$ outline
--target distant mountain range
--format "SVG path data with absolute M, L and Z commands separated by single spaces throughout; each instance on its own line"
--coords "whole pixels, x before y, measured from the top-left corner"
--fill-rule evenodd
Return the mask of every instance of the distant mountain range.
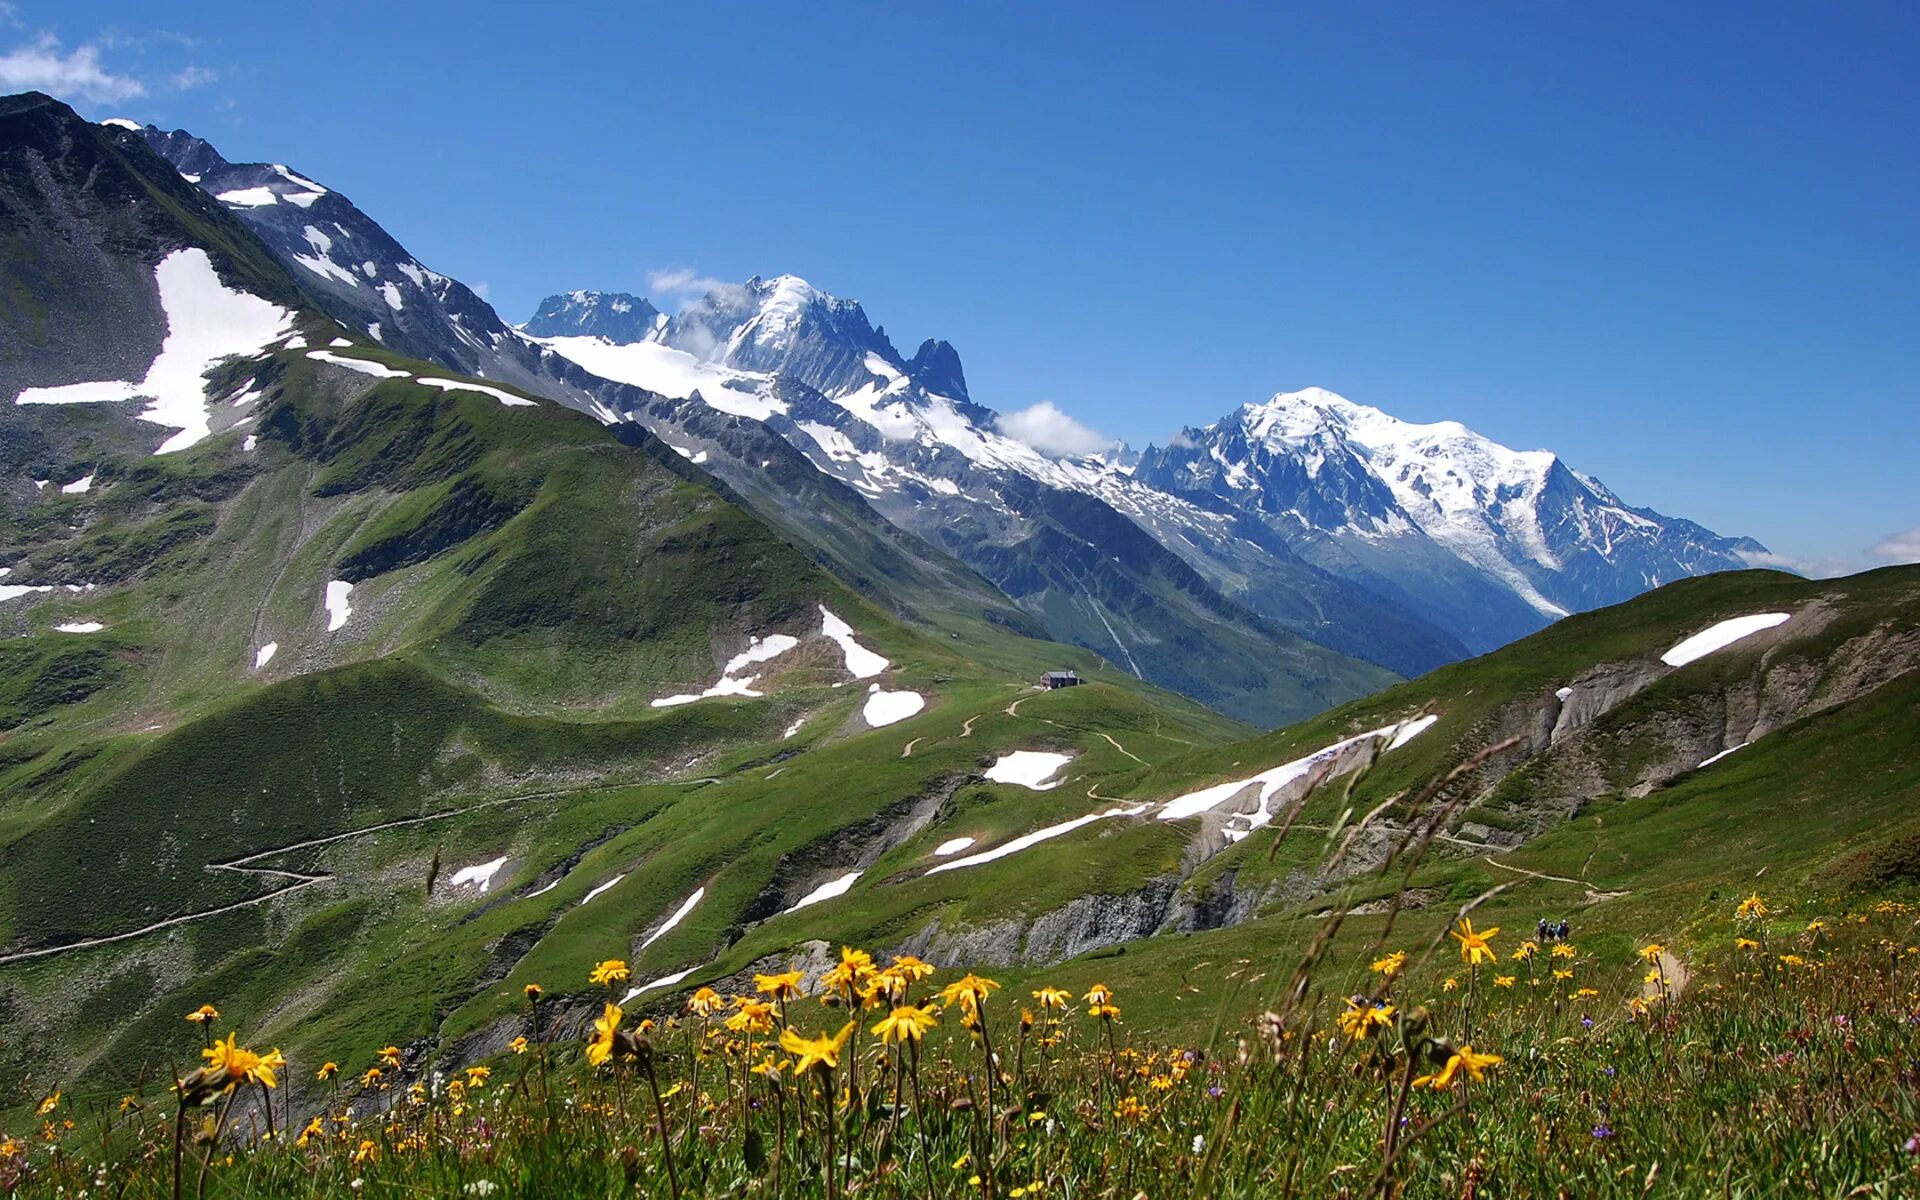
M 525 325 L 511 328 L 467 286 L 429 269 L 337 191 L 281 164 L 230 164 L 201 138 L 146 126 L 143 139 L 255 231 L 331 316 L 387 347 L 459 370 L 524 387 L 607 420 L 639 423 L 727 484 L 818 556 L 874 587 L 906 587 L 875 562 L 871 545 L 892 540 L 873 519 L 909 535 L 932 564 L 957 560 L 1006 596 L 1044 635 L 1096 650 L 1132 672 L 1258 724 L 1290 720 L 1385 682 L 1499 646 L 1568 613 L 1618 601 L 1678 577 L 1743 567 L 1764 547 L 1631 505 L 1547 452 L 1515 452 L 1453 423 L 1417 427 L 1319 389 L 1280 394 L 1137 454 L 1121 445 L 1083 456 L 1041 451 L 1007 432 L 999 413 L 971 397 L 958 352 L 934 339 L 903 355 L 860 306 L 788 275 L 717 288 L 669 316 L 639 295 L 581 290 L 549 296 Z M 859 547 L 846 545 L 846 526 L 860 527 Z

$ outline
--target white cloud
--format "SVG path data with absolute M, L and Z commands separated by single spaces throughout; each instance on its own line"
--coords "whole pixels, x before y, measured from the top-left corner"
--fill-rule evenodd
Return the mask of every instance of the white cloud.
M 1112 439 L 1087 426 L 1061 410 L 1050 401 L 1044 400 L 1023 410 L 1001 415 L 997 421 L 1001 432 L 1045 454 L 1060 455 L 1086 455 L 1105 449 L 1112 444 Z
M 1920 563 L 1920 527 L 1916 527 L 1890 535 L 1869 549 L 1867 553 L 1870 557 L 1888 562 L 1901 564 Z
M 218 80 L 218 72 L 212 69 L 195 65 L 191 65 L 171 76 L 171 83 L 177 90 L 189 90 L 210 84 Z
M 738 289 L 739 284 L 702 275 L 690 268 L 681 267 L 650 271 L 647 276 L 650 294 L 655 300 L 696 299 L 710 292 Z
M 1853 573 L 1860 569 L 1859 564 L 1833 558 L 1801 557 L 1768 551 L 1740 550 L 1739 555 L 1750 567 L 1784 570 L 1815 579 L 1833 578 Z
M 64 98 L 103 103 L 114 103 L 145 95 L 147 90 L 142 82 L 130 76 L 112 74 L 101 64 L 98 49 L 92 45 L 82 45 L 66 55 L 60 54 L 60 42 L 50 34 L 43 35 L 0 56 L 0 90 L 40 90 Z
M 480 298 L 486 300 L 490 299 L 490 285 L 485 281 L 476 281 L 470 285 L 470 290 Z

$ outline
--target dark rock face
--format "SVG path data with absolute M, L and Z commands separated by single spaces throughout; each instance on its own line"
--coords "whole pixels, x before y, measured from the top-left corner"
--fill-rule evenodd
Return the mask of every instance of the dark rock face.
M 152 269 L 171 251 L 191 246 L 203 248 L 224 280 L 290 307 L 299 301 L 241 228 L 216 204 L 182 180 L 126 130 L 86 122 L 61 102 L 35 92 L 0 98 L 0 401 L 10 402 L 23 388 L 66 384 L 91 379 L 140 379 L 159 351 L 168 329 Z
M 581 399 L 542 370 L 540 353 L 501 321 L 492 308 L 463 283 L 425 267 L 384 229 L 343 195 L 282 164 L 228 162 L 207 142 L 185 131 L 164 131 L 150 125 L 135 135 L 175 167 L 179 180 L 191 184 L 242 223 L 267 247 L 277 261 L 329 314 L 356 335 L 458 373 L 499 380 L 579 405 Z

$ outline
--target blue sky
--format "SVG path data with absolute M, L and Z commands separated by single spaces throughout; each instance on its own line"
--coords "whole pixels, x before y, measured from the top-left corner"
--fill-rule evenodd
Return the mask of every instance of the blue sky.
M 1636 502 L 1761 539 L 1787 557 L 1836 568 L 1920 555 L 1920 70 L 1920 8 L 1908 3 L 1830 5 L 1327 5 L 1288 14 L 1253 5 L 557 5 L 496 16 L 467 3 L 304 6 L 103 0 L 87 5 L 0 4 L 0 82 L 40 81 L 92 116 L 124 115 L 202 133 L 232 159 L 283 161 L 349 194 L 430 266 L 481 285 L 509 320 L 524 320 L 542 294 L 581 286 L 642 292 L 661 271 L 729 279 L 790 271 L 863 304 L 904 348 L 935 335 L 959 347 L 977 400 L 1008 412 L 1047 400 L 1102 431 L 1142 444 L 1282 390 L 1319 384 L 1411 420 L 1457 419 L 1518 448 L 1550 447 Z

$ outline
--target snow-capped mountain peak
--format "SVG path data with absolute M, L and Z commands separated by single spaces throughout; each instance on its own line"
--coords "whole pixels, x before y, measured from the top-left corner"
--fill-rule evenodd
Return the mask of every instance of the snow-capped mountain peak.
M 1355 556 L 1376 563 L 1366 569 L 1394 575 L 1411 562 L 1410 580 L 1431 575 L 1411 543 L 1427 543 L 1496 584 L 1541 617 L 1550 618 L 1622 599 L 1685 574 L 1744 566 L 1745 541 L 1719 537 L 1694 524 L 1628 506 L 1597 480 L 1568 469 L 1554 451 L 1513 449 L 1452 420 L 1419 425 L 1319 387 L 1277 394 L 1201 429 L 1187 429 L 1167 449 L 1149 448 L 1138 477 L 1178 494 L 1203 493 L 1263 519 L 1331 568 L 1352 570 Z M 1379 556 L 1390 546 L 1400 563 Z

